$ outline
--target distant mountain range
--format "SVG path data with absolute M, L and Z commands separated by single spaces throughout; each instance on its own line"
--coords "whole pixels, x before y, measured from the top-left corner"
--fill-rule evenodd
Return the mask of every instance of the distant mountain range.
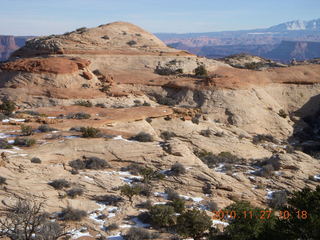
M 5 60 L 9 57 L 12 52 L 21 47 L 24 46 L 25 43 L 28 38 L 30 38 L 29 36 L 25 37 L 6 36 L 0 35 L 0 61 L 4 61 Z
M 304 60 L 317 57 L 320 57 L 320 19 L 308 21 L 301 21 L 297 20 L 284 23 L 263 29 L 232 31 L 197 33 L 187 33 L 183 34 L 169 33 L 158 33 L 157 36 L 167 44 L 173 47 L 180 49 L 187 50 L 195 54 L 212 58 L 218 58 L 240 53 L 246 53 L 263 57 L 267 57 L 277 61 L 288 62 L 294 58 L 298 60 Z
M 294 58 L 298 60 L 304 60 L 312 58 L 320 57 L 320 18 L 309 21 L 303 21 L 297 20 L 284 23 L 263 29 L 244 30 L 234 31 L 211 32 L 201 33 L 186 33 L 182 34 L 172 33 L 157 33 L 156 36 L 172 47 L 179 49 L 186 50 L 192 53 L 210 58 L 221 58 L 230 55 L 244 53 L 269 58 L 273 60 L 284 62 L 289 62 Z M 24 37 L 6 36 L 0 36 L 0 61 L 6 60 L 12 52 L 24 45 L 26 40 L 31 36 Z

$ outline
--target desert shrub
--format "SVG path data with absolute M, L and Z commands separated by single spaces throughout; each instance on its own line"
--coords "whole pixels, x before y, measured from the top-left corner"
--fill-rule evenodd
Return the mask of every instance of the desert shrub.
M 167 131 L 163 131 L 162 133 L 161 131 L 160 137 L 165 140 L 167 141 L 168 140 L 173 139 L 171 138 L 176 137 L 176 134 L 173 132 Z
M 153 225 L 157 227 L 166 227 L 173 226 L 175 223 L 175 218 L 176 220 L 174 208 L 172 206 L 164 205 L 156 205 L 152 207 L 151 207 L 150 211 L 149 211 L 151 219 Z
M 177 162 L 174 164 L 173 164 L 170 171 L 172 175 L 177 176 L 182 175 L 186 173 L 186 169 L 185 168 L 181 163 Z
M 154 239 L 158 237 L 158 235 L 157 234 L 148 232 L 148 231 L 142 228 L 138 228 L 134 227 L 132 228 L 130 228 L 130 229 L 125 236 L 125 239 L 128 240 L 137 240 Z
M 84 160 L 77 159 L 70 162 L 69 161 L 69 166 L 70 166 L 75 169 L 79 170 L 84 169 L 94 169 L 96 170 L 108 168 L 110 167 L 110 165 L 106 160 L 98 158 L 99 157 L 84 157 Z
M 0 185 L 2 185 L 6 184 L 6 178 L 5 178 L 1 176 L 0 177 Z
M 2 101 L 2 103 L 0 105 L 0 111 L 4 114 L 8 116 L 12 114 L 15 111 L 16 107 L 15 103 L 7 98 L 3 98 Z
M 217 155 L 213 154 L 212 152 L 208 152 L 204 150 L 200 151 L 195 151 L 195 155 L 201 159 L 204 163 L 208 165 L 208 167 L 213 168 L 220 163 L 230 163 L 234 164 L 236 163 L 238 164 L 244 161 L 244 159 L 242 158 L 240 158 L 234 155 L 229 152 L 222 152 Z
M 90 169 L 94 169 L 96 170 L 101 169 L 110 168 L 110 165 L 106 160 L 98 158 L 99 157 L 88 157 L 84 160 L 85 164 L 85 168 Z
M 145 200 L 147 201 L 137 204 L 137 207 L 140 208 L 150 209 L 152 207 L 152 203 L 151 200 Z
M 121 168 L 121 171 L 129 171 L 131 174 L 136 175 L 140 174 L 140 170 L 145 167 L 138 164 L 134 163 L 131 164 L 128 165 L 128 166 Z
M 270 176 L 272 175 L 274 171 L 274 167 L 270 164 L 266 164 L 268 165 L 264 165 L 261 170 L 256 172 L 256 173 L 258 176 L 262 176 L 265 177 Z
M 109 205 L 113 205 L 117 206 L 119 203 L 124 201 L 124 199 L 123 198 L 119 196 L 113 195 L 107 194 L 109 195 L 105 195 L 97 196 L 93 197 L 93 201 L 94 199 L 95 201 Z
M 180 213 L 184 212 L 185 208 L 185 200 L 184 200 L 180 198 L 177 198 L 172 201 L 167 203 L 167 205 L 172 206 L 174 209 L 176 213 Z
M 153 71 L 157 74 L 166 76 L 170 75 L 174 75 L 181 74 L 183 73 L 183 69 L 180 68 L 178 69 L 167 66 L 157 66 L 155 70 Z
M 82 188 L 73 188 L 71 189 L 66 192 L 68 194 L 66 195 L 72 198 L 75 198 L 79 196 L 82 196 L 84 192 Z
M 80 100 L 78 101 L 77 102 L 76 100 L 75 105 L 87 107 L 92 107 L 93 105 L 90 101 Z
M 212 211 L 216 211 L 218 210 L 218 206 L 217 203 L 212 200 L 209 200 L 204 203 L 204 204 L 206 208 L 207 209 L 212 212 Z
M 2 210 L 2 217 L 3 217 L 0 221 L 0 237 L 5 237 L 10 239 L 19 240 L 30 240 L 37 239 L 54 240 L 61 239 L 62 236 L 67 235 L 65 231 L 65 227 L 56 222 L 52 222 L 49 218 L 49 214 L 43 211 L 44 203 L 40 203 L 33 201 L 23 200 L 19 199 L 14 205 L 10 206 L 6 206 L 6 208 Z
M 95 105 L 96 107 L 105 108 L 106 108 L 106 105 L 102 103 L 99 103 Z
M 168 200 L 172 200 L 172 201 L 176 199 L 180 199 L 180 196 L 179 195 L 174 189 L 170 188 L 165 188 L 165 192 L 167 195 Z
M 286 191 L 277 191 L 279 192 L 274 192 L 272 193 L 272 197 L 273 198 L 269 199 L 268 204 L 269 206 L 275 209 L 280 209 L 284 207 L 284 206 L 287 202 L 287 195 Z
M 98 138 L 102 136 L 100 130 L 92 127 L 83 127 L 79 130 L 82 132 L 82 137 L 87 138 Z
M 155 100 L 156 98 L 157 103 L 161 105 L 173 106 L 178 102 L 175 99 L 168 97 L 160 95 L 155 95 Z
M 0 140 L 0 149 L 11 149 L 14 147 L 10 144 L 9 144 L 7 140 L 1 139 Z
M 24 114 L 25 114 L 33 116 L 40 116 L 44 115 L 36 111 L 29 110 L 25 110 L 23 111 L 16 111 L 16 114 L 21 114 L 19 113 Z
M 131 40 L 126 43 L 130 46 L 133 46 L 137 44 L 137 42 L 133 40 Z
M 282 109 L 280 109 L 278 113 L 279 116 L 283 118 L 287 118 L 288 114 Z
M 191 237 L 195 239 L 201 239 L 205 234 L 205 232 L 209 230 L 212 224 L 212 220 L 211 219 L 204 211 L 200 211 L 196 209 L 192 209 L 194 210 L 189 210 L 183 213 L 179 216 L 178 215 L 177 224 L 177 232 L 181 235 L 185 237 Z
M 200 131 L 200 135 L 207 137 L 209 137 L 213 134 L 212 133 L 210 129 L 204 129 L 206 130 L 202 130 Z
M 88 29 L 86 27 L 82 27 L 77 29 L 76 28 L 76 32 L 82 33 L 86 31 Z
M 208 73 L 204 65 L 202 65 L 198 66 L 198 67 L 194 69 L 195 76 L 200 77 L 204 77 L 208 75 Z
M 32 138 L 20 138 L 18 137 L 14 139 L 14 143 L 13 144 L 17 146 L 28 147 L 29 147 L 35 144 L 36 142 L 36 140 Z
M 206 182 L 204 186 L 202 188 L 203 193 L 206 194 L 212 194 L 212 185 L 210 183 Z
M 40 164 L 42 162 L 40 158 L 36 157 L 34 157 L 31 159 L 31 163 L 35 163 Z
M 160 180 L 164 178 L 164 176 L 163 174 L 148 167 L 143 167 L 139 169 L 139 173 L 143 178 L 143 180 L 141 180 L 145 183 L 148 183 L 153 180 L 157 180 L 156 179 Z
M 132 205 L 133 199 L 133 197 L 136 195 L 140 194 L 141 190 L 141 187 L 138 185 L 132 185 L 126 184 L 120 187 L 119 188 L 120 192 L 121 190 L 121 195 L 126 196 Z
M 38 131 L 43 132 L 47 132 L 56 131 L 56 129 L 55 128 L 51 128 L 49 125 L 45 124 L 42 125 L 41 125 L 38 127 Z
M 278 143 L 278 142 L 272 135 L 268 134 L 257 134 L 259 135 L 255 135 L 253 138 L 252 142 L 255 144 L 261 143 L 263 142 L 267 142 Z
M 118 229 L 119 229 L 119 225 L 117 223 L 113 223 L 109 225 L 108 224 L 107 229 L 108 231 L 112 231 Z
M 69 188 L 71 184 L 66 180 L 64 179 L 55 179 L 57 180 L 53 180 L 53 181 L 48 183 L 48 185 L 52 186 L 54 189 L 59 190 L 63 189 L 64 188 Z
M 63 208 L 60 214 L 59 213 L 59 218 L 63 221 L 80 221 L 85 217 L 87 216 L 87 212 L 82 210 L 71 208 L 73 207 L 66 207 L 68 208 Z
M 151 184 L 139 183 L 135 184 L 134 185 L 138 186 L 136 187 L 141 189 L 140 190 L 139 195 L 143 195 L 144 196 L 149 197 L 151 196 L 153 192 L 152 193 L 153 188 Z
M 25 125 L 21 125 L 20 128 L 21 128 L 21 132 L 23 136 L 29 136 L 33 134 L 33 128 L 31 126 Z
M 91 115 L 83 112 L 79 112 L 77 113 L 71 113 L 66 116 L 67 119 L 90 119 Z
M 151 104 L 145 101 L 144 101 L 142 105 L 143 106 L 151 106 Z
M 249 63 L 245 63 L 244 68 L 252 70 L 258 70 L 263 67 L 264 67 L 264 63 L 260 62 L 251 62 Z
M 7 116 L 0 112 L 0 121 L 1 121 L 7 118 Z
M 141 142 L 152 142 L 153 140 L 153 138 L 149 133 L 141 132 L 136 135 L 130 138 L 130 140 L 133 140 Z

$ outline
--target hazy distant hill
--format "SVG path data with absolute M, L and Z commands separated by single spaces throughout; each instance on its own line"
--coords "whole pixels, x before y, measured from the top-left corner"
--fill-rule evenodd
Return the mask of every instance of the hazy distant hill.
M 232 54 L 243 53 L 247 53 L 265 57 L 286 62 L 290 61 L 293 57 L 301 60 L 313 57 L 320 57 L 317 41 L 320 42 L 320 19 L 308 21 L 293 21 L 273 26 L 269 28 L 263 29 L 246 30 L 236 31 L 211 32 L 203 33 L 187 33 L 183 34 L 167 33 L 155 34 L 166 43 L 176 48 L 186 50 L 198 55 L 215 58 L 222 57 Z
M 9 57 L 12 52 L 21 47 L 24 46 L 25 42 L 29 37 L 24 37 L 6 36 L 0 35 L 0 61 L 4 61 L 5 60 Z

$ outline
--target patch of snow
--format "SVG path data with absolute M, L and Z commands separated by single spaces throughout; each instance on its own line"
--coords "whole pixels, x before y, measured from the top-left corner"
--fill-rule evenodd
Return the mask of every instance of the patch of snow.
M 273 197 L 273 193 L 276 191 L 273 191 L 267 190 L 267 194 L 266 198 L 268 199 L 272 199 Z
M 201 197 L 193 197 L 182 195 L 179 196 L 183 198 L 186 200 L 191 200 L 195 202 L 199 202 L 203 201 L 203 198 Z
M 154 205 L 164 205 L 168 202 L 155 202 Z
M 27 154 L 18 154 L 17 156 L 25 157 L 29 155 Z
M 133 225 L 125 224 L 118 226 L 121 228 L 129 228 L 133 227 Z
M 136 217 L 132 218 L 131 220 L 135 223 L 135 227 L 146 228 L 150 227 L 151 225 L 150 224 L 146 224 L 141 221 Z
M 57 133 L 61 131 L 59 131 L 52 131 L 52 133 Z
M 8 140 L 8 144 L 12 144 L 16 141 L 13 140 Z
M 80 136 L 76 136 L 72 135 L 70 136 L 64 136 L 64 138 L 68 139 L 81 138 Z
M 214 167 L 214 171 L 219 172 L 223 172 L 224 170 L 224 164 L 219 164 L 219 166 L 215 168 Z
M 14 146 L 13 149 L 18 150 L 22 150 L 18 147 Z
M 19 135 L 10 134 L 0 133 L 0 139 L 8 138 L 12 137 L 16 137 Z
M 8 150 L 1 150 L 1 152 L 4 152 L 14 154 L 18 154 L 16 152 Z
M 122 140 L 128 142 L 133 142 L 124 138 L 120 135 L 117 136 L 112 139 L 117 140 Z
M 161 192 L 154 192 L 154 196 L 161 197 L 162 197 L 167 200 L 168 200 L 168 194 Z
M 106 238 L 109 240 L 126 240 L 121 236 L 121 232 L 119 232 L 115 235 L 113 235 Z
M 94 179 L 88 176 L 84 176 L 84 178 L 90 181 L 94 181 Z
M 10 119 L 6 119 L 2 120 L 2 122 L 7 123 L 10 121 L 21 122 L 25 122 L 25 119 L 20 119 L 12 118 L 8 118 Z
M 51 116 L 47 117 L 49 119 L 56 119 L 58 117 L 49 117 Z
M 92 237 L 89 232 L 81 232 L 88 229 L 84 228 L 79 230 L 75 229 L 71 230 L 70 232 L 72 235 L 72 239 L 76 239 L 82 237 Z
M 219 225 L 228 226 L 229 224 L 229 223 L 218 220 L 212 220 L 213 225 L 216 226 L 214 225 Z
M 97 218 L 102 214 L 99 214 L 95 212 L 94 212 L 89 215 L 89 219 L 93 220 L 94 221 L 99 224 L 100 228 L 102 229 L 104 228 L 105 220 Z
M 315 175 L 313 178 L 318 181 L 320 181 L 320 173 L 319 175 Z

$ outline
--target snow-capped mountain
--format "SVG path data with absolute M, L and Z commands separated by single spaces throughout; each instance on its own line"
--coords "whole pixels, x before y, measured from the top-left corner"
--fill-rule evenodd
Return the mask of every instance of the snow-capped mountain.
M 270 31 L 279 31 L 277 32 L 288 31 L 302 30 L 313 31 L 319 31 L 320 29 L 320 19 L 314 19 L 316 20 L 305 21 L 297 20 L 288 22 L 273 26 L 268 29 Z

